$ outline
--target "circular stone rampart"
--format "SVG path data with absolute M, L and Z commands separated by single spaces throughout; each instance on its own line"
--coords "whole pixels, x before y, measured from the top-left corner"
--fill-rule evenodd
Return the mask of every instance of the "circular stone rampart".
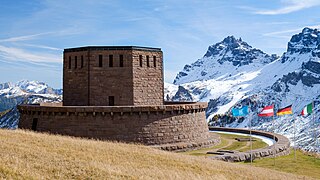
M 18 127 L 24 129 L 31 129 L 37 131 L 58 134 L 106 140 L 112 140 L 124 142 L 137 143 L 154 146 L 161 149 L 177 151 L 184 149 L 194 149 L 208 146 L 217 141 L 210 137 L 208 128 L 205 117 L 205 110 L 208 103 L 167 103 L 166 105 L 154 106 L 63 106 L 21 105 L 18 107 L 20 114 L 20 119 Z
M 286 155 L 290 153 L 290 142 L 288 138 L 279 134 L 262 131 L 256 130 L 251 130 L 252 135 L 258 135 L 272 139 L 274 138 L 275 139 L 275 143 L 271 146 L 266 147 L 264 148 L 252 150 L 252 156 L 254 160 L 256 158 L 273 157 L 273 155 L 277 156 Z M 239 153 L 219 155 L 210 157 L 210 158 L 218 160 L 228 161 L 231 162 L 250 161 L 250 157 L 251 155 L 250 151 L 246 151 L 248 152 L 239 152 Z M 247 129 L 232 128 L 218 127 L 209 127 L 209 130 L 212 131 L 233 132 L 237 133 L 250 134 L 250 131 Z

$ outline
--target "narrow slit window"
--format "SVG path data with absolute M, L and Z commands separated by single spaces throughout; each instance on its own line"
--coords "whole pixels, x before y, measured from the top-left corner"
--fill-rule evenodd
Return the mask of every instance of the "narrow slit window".
M 109 96 L 109 106 L 114 106 L 115 102 L 114 101 L 114 96 Z
M 153 56 L 153 66 L 156 67 L 156 56 Z
M 103 61 L 102 63 L 103 59 L 103 56 L 101 55 L 99 55 L 99 67 L 102 67 L 103 65 Z
M 113 67 L 113 55 L 109 55 L 109 67 Z
M 139 64 L 141 68 L 143 66 L 142 55 L 139 55 Z
M 32 130 L 35 131 L 37 130 L 38 118 L 33 118 L 32 125 Z
M 69 57 L 68 68 L 71 69 L 71 56 Z
M 83 68 L 84 64 L 83 55 L 81 57 L 81 68 Z
M 75 56 L 75 70 L 77 67 L 77 56 Z
M 147 67 L 150 67 L 149 56 L 146 56 L 147 62 Z
M 119 58 L 119 62 L 120 60 L 119 65 L 121 67 L 123 67 L 124 66 L 123 55 L 120 55 Z

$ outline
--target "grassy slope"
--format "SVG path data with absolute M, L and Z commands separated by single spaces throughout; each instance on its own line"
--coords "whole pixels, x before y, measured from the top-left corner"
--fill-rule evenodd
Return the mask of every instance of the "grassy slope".
M 276 157 L 276 166 L 274 166 L 274 162 L 273 158 L 267 158 L 254 160 L 253 166 L 268 168 L 295 174 L 308 176 L 320 179 L 320 157 L 316 158 L 315 156 L 308 155 L 297 150 L 297 158 L 294 162 L 294 151 L 292 150 L 290 155 L 286 156 Z M 198 156 L 212 156 L 205 153 L 209 151 L 220 149 L 232 150 L 241 149 L 240 151 L 246 151 L 250 150 L 248 146 L 245 142 L 238 142 L 233 140 L 237 137 L 242 137 L 238 135 L 220 134 L 221 139 L 221 143 L 218 145 L 212 147 L 188 152 L 183 152 L 186 154 Z M 253 143 L 253 149 L 261 148 L 266 146 L 267 144 L 260 140 L 258 140 Z
M 270 168 L 282 171 L 296 174 L 309 176 L 320 179 L 320 159 L 313 156 L 310 156 L 301 152 L 302 151 L 296 151 L 296 161 L 294 161 L 294 152 L 292 149 L 290 155 L 278 157 L 276 157 L 275 163 L 275 167 L 274 164 L 274 159 L 272 158 L 263 159 L 255 160 L 253 164 L 253 165 L 261 167 Z
M 301 179 L 302 177 L 276 171 L 239 164 L 234 164 L 206 159 L 202 157 L 194 157 L 181 154 L 166 152 L 139 145 L 132 145 L 119 143 L 105 142 L 75 138 L 36 133 L 19 130 L 0 130 L 0 153 L 1 157 L 0 166 L 0 178 L 10 179 L 14 178 L 27 179 L 33 178 L 40 179 L 68 179 L 72 178 L 81 179 L 88 177 L 95 179 L 117 179 L 121 178 L 126 179 L 271 179 Z
M 242 137 L 248 138 L 248 136 L 235 135 L 225 134 L 219 134 L 220 136 L 221 137 L 228 140 L 232 142 L 233 143 L 229 146 L 228 146 L 221 149 L 230 150 L 236 150 L 241 152 L 245 152 L 250 150 L 250 143 L 248 142 L 240 142 L 234 139 L 237 138 L 244 138 Z M 252 149 L 256 149 L 263 148 L 269 145 L 267 145 L 267 144 L 260 139 L 256 138 L 252 138 L 256 141 L 253 141 L 252 145 Z

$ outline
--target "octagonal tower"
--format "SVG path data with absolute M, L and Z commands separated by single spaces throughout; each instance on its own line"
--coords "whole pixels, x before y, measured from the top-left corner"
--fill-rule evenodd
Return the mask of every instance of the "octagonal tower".
M 163 75 L 162 52 L 160 48 L 153 48 L 130 46 L 90 46 L 84 47 L 65 49 L 63 61 L 63 106 L 118 106 L 141 105 L 163 105 Z

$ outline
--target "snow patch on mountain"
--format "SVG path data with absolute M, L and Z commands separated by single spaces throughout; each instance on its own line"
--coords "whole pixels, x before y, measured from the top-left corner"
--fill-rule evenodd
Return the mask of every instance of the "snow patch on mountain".
M 175 95 L 178 90 L 178 86 L 176 85 L 165 82 L 164 83 L 164 95 L 165 93 L 164 99 L 167 101 L 171 101 L 173 96 Z
M 42 82 L 37 81 L 33 81 L 23 80 L 21 81 L 19 81 L 16 83 L 15 84 L 10 82 L 0 84 L 0 96 L 4 96 L 8 98 L 12 97 L 29 95 L 32 94 L 36 94 L 40 95 L 47 96 L 47 97 L 51 95 L 51 96 L 62 95 L 62 90 L 60 89 L 55 89 Z
M 276 132 L 288 136 L 293 142 L 293 119 L 296 118 L 297 132 L 297 141 L 299 146 L 307 150 L 314 150 L 315 144 L 311 131 L 316 131 L 315 135 L 320 133 L 319 121 L 320 87 L 320 33 L 317 29 L 304 28 L 302 32 L 293 36 L 288 44 L 288 49 L 280 58 L 273 55 L 268 55 L 260 50 L 255 49 L 240 39 L 236 39 L 232 36 L 227 37 L 223 41 L 209 47 L 205 55 L 200 59 L 190 65 L 186 65 L 174 80 L 174 84 L 182 88 L 174 89 L 177 91 L 165 94 L 172 99 L 183 90 L 183 94 L 189 93 L 194 101 L 199 101 L 208 102 L 207 116 L 207 120 L 216 125 L 222 125 L 230 127 L 248 127 L 248 123 L 251 118 L 254 128 L 273 132 L 272 119 L 257 117 L 257 113 L 266 105 L 275 104 L 276 109 L 284 107 L 293 103 L 294 116 L 290 116 L 276 117 Z M 230 110 L 237 104 L 248 105 L 249 101 L 251 112 L 249 116 L 245 118 L 232 118 Z M 311 116 L 303 117 L 298 116 L 304 106 L 310 102 L 314 102 L 316 106 L 315 121 L 312 120 Z M 213 120 L 219 120 L 214 123 Z
M 279 58 L 275 55 L 271 56 L 265 53 L 260 50 L 253 48 L 241 39 L 237 39 L 233 36 L 229 36 L 222 41 L 216 44 L 209 47 L 204 57 L 198 60 L 190 65 L 186 65 L 182 71 L 178 73 L 174 81 L 176 85 L 194 81 L 215 79 L 220 80 L 230 77 L 245 71 L 247 69 L 256 70 L 273 61 Z
M 62 102 L 62 89 L 55 89 L 42 82 L 34 81 L 23 80 L 16 83 L 9 82 L 0 84 L 0 128 L 6 128 L 13 129 L 17 128 L 18 122 L 20 116 L 17 109 L 17 105 L 22 104 L 38 104 L 42 102 Z

